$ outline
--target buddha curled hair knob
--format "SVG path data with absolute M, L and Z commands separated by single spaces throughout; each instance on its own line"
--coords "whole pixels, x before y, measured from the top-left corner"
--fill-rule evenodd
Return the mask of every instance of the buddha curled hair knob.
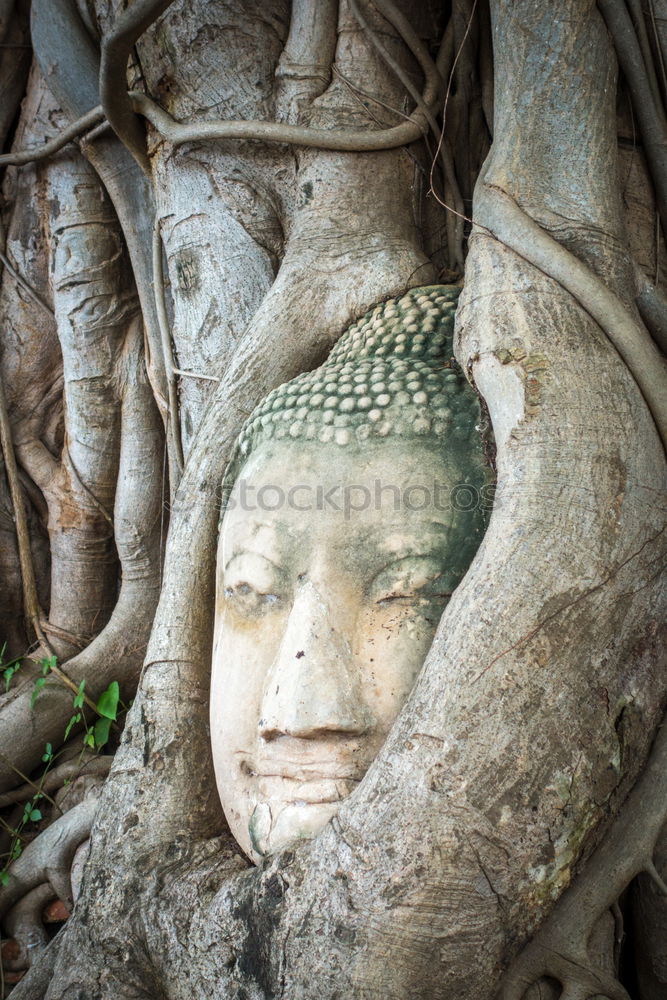
M 271 391 L 254 410 L 239 435 L 224 480 L 230 489 L 242 464 L 259 444 L 272 439 L 300 440 L 342 447 L 388 436 L 445 438 L 463 445 L 473 436 L 479 437 L 479 401 L 452 356 L 454 318 L 460 286 L 433 286 L 414 288 L 401 297 L 378 304 L 345 331 L 322 366 L 301 375 Z

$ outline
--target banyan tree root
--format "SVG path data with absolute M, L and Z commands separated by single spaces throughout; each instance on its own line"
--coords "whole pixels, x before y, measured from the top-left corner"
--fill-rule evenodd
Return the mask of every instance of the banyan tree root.
M 663 1000 L 667 993 L 667 896 L 649 875 L 642 874 L 634 881 L 630 894 L 632 910 L 633 943 L 637 978 L 641 1000 Z M 663 878 L 667 870 L 667 823 L 663 828 L 654 855 L 654 861 Z
M 70 908 L 73 904 L 70 874 L 74 857 L 78 848 L 89 836 L 99 799 L 99 788 L 93 788 L 88 796 L 48 827 L 44 832 L 28 845 L 11 867 L 7 884 L 0 887 L 0 919 L 9 912 L 16 903 L 37 887 L 48 881 L 53 891 L 52 895 L 58 895 Z
M 648 873 L 663 896 L 667 896 L 667 886 L 658 872 L 653 859 L 654 851 L 667 817 L 667 726 L 663 721 L 645 770 L 627 798 L 613 826 L 539 930 L 510 967 L 501 986 L 500 1000 L 521 1000 L 529 986 L 544 976 L 556 980 L 562 987 L 561 1000 L 587 1000 L 594 997 L 604 997 L 610 1000 L 630 1000 L 629 995 L 611 973 L 597 966 L 591 954 L 590 940 L 596 926 L 605 913 L 614 907 L 621 894 L 639 873 Z
M 49 793 L 61 788 L 64 783 L 83 775 L 105 777 L 108 773 L 113 759 L 111 755 L 94 756 L 87 760 L 80 762 L 78 755 L 75 759 L 68 760 L 52 769 L 39 784 L 39 790 Z M 14 803 L 26 802 L 35 795 L 36 787 L 35 783 L 26 783 L 11 791 L 0 795 L 0 810 Z
M 134 688 L 159 590 L 162 435 L 159 418 L 145 370 L 142 327 L 137 298 L 127 268 L 119 227 L 94 172 L 79 158 L 66 155 L 46 171 L 49 196 L 43 228 L 48 231 L 53 274 L 52 282 L 59 346 L 63 358 L 66 408 L 66 438 L 60 462 L 34 419 L 30 393 L 20 391 L 27 380 L 38 384 L 38 373 L 21 361 L 26 351 L 6 350 L 5 384 L 12 387 L 10 406 L 14 439 L 19 461 L 47 500 L 51 530 L 51 585 L 49 621 L 41 623 L 60 661 L 71 657 L 65 671 L 76 689 L 83 678 L 93 700 L 114 679 L 128 692 Z M 38 735 L 34 730 L 32 679 L 36 668 L 26 663 L 7 695 L 0 698 L 14 765 L 29 773 L 37 763 L 45 741 L 58 746 L 71 713 L 71 694 L 48 686 L 37 704 Z M 9 288 L 4 288 L 2 304 L 16 344 L 27 344 L 20 313 Z M 28 354 L 39 356 L 43 339 L 41 325 L 32 323 Z M 0 763 L 0 786 L 11 789 L 15 776 Z M 29 252 L 21 245 L 13 223 L 13 251 Z M 120 560 L 122 583 L 118 595 L 116 557 Z
M 165 376 L 152 285 L 150 246 L 154 215 L 153 198 L 148 178 L 138 166 L 129 152 L 115 136 L 107 134 L 96 140 L 82 144 L 82 151 L 99 176 L 115 208 L 128 251 L 140 301 L 149 353 L 148 369 L 157 404 L 165 420 L 167 412 Z M 35 0 L 31 6 L 31 39 L 36 60 L 48 78 L 49 88 L 73 122 L 99 104 L 98 80 L 100 69 L 99 54 L 81 18 L 76 4 L 70 0 Z
M 632 374 L 650 410 L 663 442 L 667 448 L 667 366 L 664 358 L 644 327 L 637 323 L 621 301 L 587 265 L 559 243 L 526 213 L 507 192 L 484 179 L 477 192 L 477 215 L 480 227 L 559 283 L 568 291 L 602 328 Z
M 3 928 L 10 937 L 3 948 L 3 968 L 11 973 L 28 969 L 49 943 L 50 937 L 45 928 L 45 923 L 66 919 L 79 894 L 90 842 L 85 832 L 89 825 L 90 809 L 76 811 L 78 807 L 97 797 L 101 788 L 101 781 L 108 773 L 113 756 L 92 757 L 82 764 L 80 759 L 67 760 L 47 774 L 41 785 L 42 790 L 56 792 L 55 807 L 62 809 L 68 801 L 69 809 L 60 820 L 60 831 L 55 842 L 52 834 L 53 824 L 31 843 L 29 862 L 38 869 L 28 875 L 30 879 L 43 877 L 45 881 L 30 890 L 11 906 L 3 920 Z M 29 783 L 0 798 L 6 805 L 27 800 L 35 793 L 35 784 Z
M 48 882 L 44 882 L 30 891 L 15 904 L 4 918 L 4 926 L 18 946 L 18 954 L 14 957 L 3 957 L 3 967 L 12 971 L 28 969 L 38 955 L 44 950 L 49 942 L 49 937 L 42 918 L 45 905 L 54 898 L 54 890 Z
M 641 316 L 656 343 L 664 353 L 667 353 L 667 301 L 661 291 L 647 277 L 637 263 L 633 263 L 637 291 L 635 301 Z

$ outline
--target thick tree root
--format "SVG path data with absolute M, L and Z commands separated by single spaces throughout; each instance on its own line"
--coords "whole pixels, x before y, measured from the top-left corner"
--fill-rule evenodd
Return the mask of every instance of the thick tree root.
M 664 296 L 654 283 L 650 281 L 639 266 L 633 262 L 633 266 L 637 288 L 636 303 L 642 318 L 645 324 L 663 353 L 667 353 L 667 301 Z
M 450 265 L 463 272 L 465 260 L 463 242 L 464 205 L 454 167 L 449 138 L 444 137 L 436 120 L 435 111 L 428 107 L 407 74 L 380 41 L 378 34 L 365 18 L 356 0 L 350 0 L 350 7 L 365 34 L 382 59 L 401 82 L 414 101 L 428 123 L 434 136 L 437 151 L 434 160 L 439 156 L 441 161 L 444 181 L 454 208 L 444 205 L 448 209 L 447 224 L 453 224 L 453 240 L 451 244 Z M 440 70 L 444 66 L 449 49 L 449 29 L 453 22 L 451 18 L 437 58 L 437 63 L 432 60 L 428 51 L 414 31 L 408 21 L 394 5 L 383 0 L 378 0 L 374 5 L 393 26 L 419 63 L 424 75 L 427 91 L 440 92 L 445 82 Z M 431 170 L 431 184 L 433 173 L 433 164 Z
M 71 907 L 72 897 L 70 873 L 73 858 L 78 846 L 89 837 L 99 798 L 99 789 L 93 789 L 84 801 L 75 806 L 52 824 L 39 836 L 27 846 L 23 853 L 10 867 L 8 883 L 0 888 L 0 918 L 4 916 L 15 904 L 32 890 L 45 882 L 49 883 L 57 896 Z
M 195 141 L 233 139 L 246 139 L 270 142 L 289 143 L 296 146 L 325 150 L 351 152 L 362 152 L 395 149 L 421 139 L 427 126 L 418 110 L 408 122 L 380 130 L 330 130 L 265 121 L 240 121 L 208 120 L 190 123 L 180 123 L 146 95 L 133 90 L 130 94 L 134 110 L 144 116 L 165 139 L 176 146 Z M 424 94 L 424 102 L 435 111 L 433 96 Z
M 45 951 L 41 953 L 39 961 L 31 965 L 27 973 L 12 991 L 12 1000 L 43 1000 L 52 978 L 61 942 L 60 935 L 49 943 Z
M 663 443 L 667 449 L 667 369 L 664 358 L 646 331 L 632 317 L 622 302 L 592 270 L 551 236 L 528 215 L 507 192 L 495 185 L 481 183 L 476 197 L 478 225 L 564 287 L 603 329 L 632 374 L 650 410 Z
M 165 377 L 152 287 L 150 246 L 154 212 L 152 192 L 148 180 L 115 136 L 105 136 L 100 139 L 82 145 L 82 151 L 100 177 L 115 208 L 124 236 L 131 262 L 142 311 L 150 357 L 147 361 L 149 373 L 156 401 L 165 420 L 167 411 Z M 31 37 L 36 59 L 48 81 L 49 88 L 71 118 L 78 119 L 99 104 L 99 56 L 72 0 L 35 0 L 31 8 Z
M 68 290 L 58 292 L 57 299 L 66 297 L 80 328 L 74 329 L 67 316 L 61 320 L 63 351 L 70 368 L 68 382 L 76 399 L 67 408 L 67 450 L 60 465 L 35 436 L 24 432 L 19 456 L 48 499 L 52 526 L 52 580 L 50 617 L 58 624 L 76 623 L 75 628 L 86 634 L 94 630 L 99 610 L 113 601 L 116 591 L 115 571 L 97 604 L 94 598 L 100 571 L 98 536 L 104 540 L 104 553 L 109 552 L 110 508 L 114 505 L 113 538 L 122 569 L 121 590 L 108 623 L 90 645 L 68 661 L 65 673 L 57 666 L 51 671 L 76 694 L 82 678 L 86 680 L 85 700 L 94 710 L 94 700 L 113 679 L 130 694 L 136 682 L 159 591 L 162 440 L 159 420 L 144 370 L 143 334 L 139 317 L 125 316 L 123 299 L 113 312 L 118 279 L 116 258 L 101 260 L 86 284 L 75 274 L 77 295 Z M 37 763 L 46 741 L 59 745 L 71 711 L 71 695 L 47 693 L 40 701 L 35 725 L 29 670 L 24 670 L 2 704 L 17 739 L 12 741 L 13 763 L 28 773 Z M 26 591 L 25 605 L 46 656 L 52 651 L 41 631 L 41 614 L 35 594 L 34 579 L 24 572 L 23 579 L 32 585 Z M 88 386 L 104 364 L 106 405 L 82 390 L 81 368 L 87 364 Z M 111 343 L 102 360 L 87 347 L 101 327 Z M 31 569 L 29 540 L 19 537 L 23 565 Z M 103 313 L 101 317 L 82 307 L 92 298 Z M 73 653 L 70 643 L 61 643 L 55 648 L 61 657 Z M 4 788 L 11 788 L 16 781 L 2 766 Z M 30 744 L 21 741 L 21 733 L 32 732 Z M 78 226 L 77 235 L 85 240 L 84 226 Z M 129 309 L 137 307 L 130 289 Z M 74 227 L 66 229 L 71 239 Z M 68 259 L 79 260 L 73 252 Z
M 278 119 L 292 123 L 300 123 L 302 112 L 307 109 L 311 101 L 325 91 L 330 82 L 337 38 L 338 0 L 292 0 L 289 33 L 276 70 L 277 93 L 276 104 L 276 115 Z
M 649 873 L 664 894 L 667 889 L 654 865 L 653 853 L 663 825 L 667 820 L 667 722 L 663 721 L 646 768 L 627 798 L 615 822 L 574 883 L 563 895 L 550 915 L 509 969 L 501 987 L 500 1000 L 521 1000 L 527 988 L 543 976 L 551 977 L 561 983 L 565 1000 L 586 1000 L 590 997 L 604 996 L 612 1000 L 629 1000 L 627 992 L 607 971 L 595 968 L 589 953 L 588 944 L 599 918 L 613 906 L 635 876 L 642 872 Z
M 78 758 L 66 761 L 48 772 L 45 778 L 37 786 L 34 782 L 27 783 L 9 792 L 0 794 L 0 810 L 14 803 L 21 803 L 27 801 L 34 796 L 37 789 L 43 792 L 47 793 L 60 789 L 64 782 L 80 776 L 107 776 L 113 759 L 111 755 L 93 756 L 87 761 L 81 762 Z
M 641 1000 L 663 1000 L 667 993 L 667 896 L 649 875 L 641 874 L 634 882 L 631 890 L 632 918 L 635 964 Z M 667 824 L 662 830 L 654 856 L 656 866 L 663 876 L 667 870 Z
M 180 124 L 146 95 L 134 91 L 126 96 L 122 87 L 125 77 L 127 58 L 132 45 L 143 31 L 169 6 L 172 0 L 145 0 L 119 16 L 111 33 L 103 40 L 100 85 L 103 106 L 116 132 L 141 166 L 146 169 L 145 141 L 140 132 L 136 113 L 145 116 L 164 138 L 176 145 L 195 139 L 245 138 L 287 143 L 324 150 L 366 151 L 398 148 L 422 137 L 428 126 L 428 116 L 435 111 L 442 82 L 424 47 L 424 52 L 430 64 L 425 89 L 419 107 L 407 121 L 395 126 L 377 131 L 329 130 L 265 121 L 210 121 Z M 381 8 L 400 33 L 401 29 L 394 21 L 403 17 L 391 2 L 385 1 Z
M 653 182 L 658 210 L 664 231 L 667 227 L 667 130 L 662 103 L 658 104 L 655 99 L 658 95 L 653 92 L 640 46 L 626 4 L 623 0 L 598 0 L 598 6 L 614 42 L 617 56 L 629 88 Z
M 173 0 L 139 0 L 118 15 L 111 30 L 102 38 L 99 81 L 100 99 L 108 120 L 115 132 L 143 170 L 150 176 L 151 169 L 146 150 L 146 133 L 141 121 L 135 114 L 128 97 L 126 87 L 128 56 L 134 44 L 143 32 L 169 7 Z
M 43 883 L 30 891 L 5 915 L 3 923 L 7 931 L 20 947 L 20 955 L 12 960 L 4 960 L 4 967 L 12 971 L 29 968 L 50 942 L 42 918 L 44 907 L 54 896 L 54 891 L 50 883 Z

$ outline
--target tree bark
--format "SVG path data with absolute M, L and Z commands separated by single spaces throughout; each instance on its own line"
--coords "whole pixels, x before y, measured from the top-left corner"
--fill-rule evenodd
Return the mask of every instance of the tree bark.
M 494 238 L 489 206 L 495 191 L 508 196 L 633 308 L 633 287 L 616 172 L 615 53 L 592 0 L 564 0 L 557 10 L 525 0 L 494 0 L 491 5 L 494 69 L 494 145 L 476 186 L 473 230 L 457 324 L 457 357 L 489 408 L 497 447 L 498 488 L 489 530 L 468 573 L 448 604 L 422 672 L 387 742 L 357 790 L 315 840 L 251 868 L 241 857 L 222 820 L 208 747 L 208 679 L 212 636 L 214 559 L 220 483 L 237 432 L 253 406 L 270 388 L 319 363 L 348 323 L 376 302 L 437 279 L 422 242 L 419 152 L 338 153 L 227 143 L 172 148 L 151 132 L 149 149 L 172 298 L 172 336 L 179 368 L 219 377 L 219 384 L 183 381 L 180 416 L 187 461 L 174 502 L 159 603 L 140 686 L 97 815 L 81 897 L 65 931 L 44 957 L 53 973 L 47 992 L 39 967 L 15 991 L 16 999 L 223 998 L 493 1000 L 506 967 L 582 871 L 642 768 L 667 700 L 661 630 L 667 599 L 658 574 L 665 557 L 664 452 L 653 420 L 636 382 L 601 328 L 561 284 Z M 172 114 L 254 118 L 274 115 L 273 78 L 289 30 L 284 7 L 213 5 L 173 6 L 138 46 L 145 81 Z M 403 95 L 343 4 L 338 29 L 335 78 L 312 98 L 308 123 L 331 129 L 368 121 L 341 81 L 366 64 L 369 88 L 395 107 Z M 460 23 L 459 103 L 472 70 Z M 303 116 L 302 91 L 290 97 L 284 80 L 281 101 Z M 236 88 L 229 85 L 230 67 L 247 66 Z M 409 72 L 415 69 L 395 37 L 389 36 Z M 232 56 L 217 64 L 221 34 Z

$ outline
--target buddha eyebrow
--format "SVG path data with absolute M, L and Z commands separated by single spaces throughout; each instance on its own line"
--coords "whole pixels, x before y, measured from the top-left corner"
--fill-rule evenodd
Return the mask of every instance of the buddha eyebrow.
M 430 549 L 427 551 L 415 551 L 404 554 L 397 553 L 396 555 L 389 558 L 387 553 L 382 553 L 383 557 L 388 560 L 377 570 L 377 575 L 391 569 L 400 568 L 400 564 L 410 561 L 428 560 L 432 561 L 437 569 L 441 566 L 443 553 L 438 549 Z
M 245 548 L 238 548 L 233 551 L 229 558 L 224 564 L 224 572 L 228 569 L 230 565 L 235 559 L 245 555 L 251 555 L 263 559 L 281 573 L 283 568 L 263 553 L 257 551 L 253 549 Z
M 386 527 L 368 532 L 367 537 L 368 543 L 375 544 L 376 550 L 385 554 L 394 554 L 397 559 L 412 555 L 419 556 L 442 552 L 443 546 L 447 546 L 447 537 L 451 531 L 451 525 L 443 522 L 432 522 L 432 524 L 423 526 L 419 533 L 413 536 L 405 536 L 404 531 L 400 531 L 400 545 L 394 550 L 388 548 Z

